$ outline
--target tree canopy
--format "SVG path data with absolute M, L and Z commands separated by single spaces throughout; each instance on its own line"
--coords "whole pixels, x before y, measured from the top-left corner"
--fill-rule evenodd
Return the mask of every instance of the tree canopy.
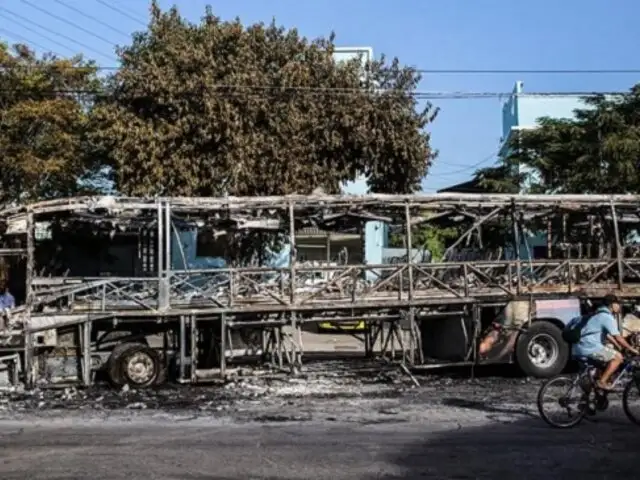
M 496 166 L 478 171 L 476 177 L 480 184 L 489 191 L 500 192 L 518 191 L 522 185 L 531 192 L 547 193 L 640 193 L 640 83 L 623 95 L 611 96 L 595 95 L 584 99 L 584 108 L 577 109 L 573 119 L 561 119 L 545 117 L 539 119 L 537 128 L 519 131 L 512 139 L 508 147 L 511 153 Z
M 369 63 L 364 76 L 359 60 L 338 64 L 333 60 L 333 36 L 309 41 L 293 29 L 287 30 L 272 23 L 244 27 L 239 20 L 224 22 L 207 9 L 199 24 L 191 24 L 181 17 L 176 7 L 163 13 L 154 1 L 148 30 L 135 35 L 131 44 L 119 50 L 122 66 L 108 81 L 105 95 L 92 112 L 91 140 L 106 163 L 112 167 L 118 191 L 135 195 L 169 194 L 174 195 L 247 195 L 309 193 L 317 188 L 337 193 L 342 183 L 365 174 L 373 192 L 410 192 L 418 188 L 434 157 L 425 128 L 435 118 L 431 105 L 418 112 L 414 91 L 420 79 L 415 70 L 401 66 L 396 59 L 388 65 L 384 60 Z
M 96 167 L 95 162 L 87 153 L 87 126 L 89 105 L 72 92 L 88 89 L 95 90 L 99 84 L 94 63 L 83 61 L 81 56 L 68 59 L 60 59 L 48 54 L 39 59 L 32 50 L 22 45 L 10 46 L 0 42 L 0 201 L 26 201 L 43 198 L 71 195 L 83 189 L 83 184 L 77 180 L 92 175 Z

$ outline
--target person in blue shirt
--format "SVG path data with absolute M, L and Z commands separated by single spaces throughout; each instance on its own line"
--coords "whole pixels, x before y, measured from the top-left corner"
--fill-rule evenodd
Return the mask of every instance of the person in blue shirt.
M 619 348 L 623 348 L 638 356 L 639 351 L 632 347 L 621 334 L 614 316 L 620 312 L 620 303 L 614 295 L 607 295 L 604 300 L 604 304 L 591 316 L 582 330 L 580 341 L 572 346 L 572 356 L 579 358 L 589 358 L 606 364 L 605 370 L 600 377 L 597 384 L 600 389 L 611 390 L 610 380 L 612 376 L 621 365 L 623 361 L 623 356 L 618 350 L 606 344 L 607 340 Z
M 7 282 L 3 280 L 0 280 L 0 312 L 3 312 L 5 310 L 15 308 L 15 300 L 12 294 L 9 292 Z

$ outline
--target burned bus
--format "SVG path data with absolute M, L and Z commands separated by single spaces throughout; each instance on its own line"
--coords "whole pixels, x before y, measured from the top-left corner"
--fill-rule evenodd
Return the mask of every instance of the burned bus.
M 102 375 L 114 385 L 148 386 L 166 382 L 202 382 L 224 377 L 246 362 L 265 362 L 282 371 L 299 371 L 305 360 L 305 338 L 310 326 L 325 323 L 351 325 L 360 321 L 365 327 L 358 334 L 363 356 L 388 358 L 409 368 L 422 369 L 451 365 L 515 362 L 528 374 L 546 378 L 564 369 L 570 353 L 560 334 L 564 324 L 602 296 L 614 291 L 633 309 L 640 297 L 638 246 L 635 241 L 640 197 L 583 195 L 317 195 L 266 197 L 184 198 L 83 197 L 52 200 L 0 210 L 1 272 L 17 302 L 14 308 L 3 310 L 0 328 L 0 380 L 34 384 L 79 382 L 88 386 Z M 457 231 L 441 259 L 406 254 L 398 262 L 372 264 L 355 255 L 348 261 L 304 260 L 301 250 L 304 231 L 334 232 L 355 242 L 366 222 L 378 221 L 404 236 L 406 246 L 415 247 L 413 239 L 424 228 L 448 228 Z M 284 261 L 274 262 L 272 252 L 283 252 Z M 638 319 L 631 313 L 626 319 L 634 329 Z

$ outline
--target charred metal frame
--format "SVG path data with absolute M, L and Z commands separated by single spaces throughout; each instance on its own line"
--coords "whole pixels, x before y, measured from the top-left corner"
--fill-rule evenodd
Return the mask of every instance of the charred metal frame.
M 630 195 L 499 195 L 439 194 L 435 195 L 298 196 L 231 198 L 175 198 L 83 197 L 48 201 L 0 210 L 0 222 L 5 227 L 23 222 L 27 248 L 1 250 L 2 255 L 26 255 L 26 301 L 12 313 L 11 325 L 3 330 L 21 334 L 27 383 L 33 382 L 34 337 L 45 330 L 76 325 L 79 330 L 83 384 L 91 384 L 91 328 L 96 320 L 126 321 L 143 317 L 150 322 L 179 322 L 179 381 L 196 381 L 215 374 L 226 375 L 232 329 L 257 329 L 262 333 L 255 340 L 255 351 L 281 368 L 299 369 L 303 362 L 302 326 L 328 320 L 335 324 L 363 320 L 367 326 L 363 340 L 368 355 L 378 343 L 382 354 L 410 366 L 424 365 L 419 324 L 437 316 L 471 315 L 473 319 L 465 362 L 476 363 L 476 347 L 479 334 L 478 304 L 504 304 L 512 300 L 577 295 L 599 297 L 611 291 L 628 298 L 640 297 L 640 261 L 622 239 L 619 218 L 624 217 L 629 225 L 640 224 L 640 196 Z M 125 277 L 62 277 L 38 276 L 35 267 L 35 224 L 61 217 L 96 224 L 122 225 L 134 229 L 155 229 L 157 266 L 155 276 Z M 419 263 L 407 252 L 405 263 L 308 266 L 296 261 L 296 230 L 309 226 L 335 229 L 338 220 L 358 226 L 367 221 L 381 221 L 404 229 L 407 248 L 412 247 L 412 231 L 441 217 L 459 215 L 471 220 L 471 224 L 447 250 L 441 263 Z M 561 217 L 565 236 L 568 214 L 588 222 L 592 232 L 594 222 L 611 225 L 611 234 L 605 241 L 616 254 L 605 258 L 571 258 L 570 252 L 560 258 L 530 259 L 519 258 L 520 247 L 514 249 L 513 259 L 450 261 L 452 252 L 464 242 L 470 242 L 474 233 L 480 248 L 484 239 L 480 229 L 500 218 L 511 225 L 512 233 L 503 242 L 520 246 L 526 225 L 542 219 L 545 226 Z M 288 268 L 250 266 L 210 269 L 171 269 L 172 235 L 177 229 L 176 222 L 195 221 L 231 231 L 286 231 L 291 250 Z M 207 372 L 186 368 L 186 358 L 196 352 L 200 325 L 219 324 L 219 369 Z M 318 275 L 330 278 L 321 287 L 306 281 Z M 374 283 L 365 280 L 367 270 L 379 277 Z

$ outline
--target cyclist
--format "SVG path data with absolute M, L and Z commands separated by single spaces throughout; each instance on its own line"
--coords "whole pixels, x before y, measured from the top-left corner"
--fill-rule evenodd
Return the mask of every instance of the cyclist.
M 597 309 L 581 330 L 580 339 L 572 348 L 572 355 L 577 358 L 581 357 L 595 360 L 607 364 L 604 371 L 596 383 L 601 390 L 611 390 L 610 379 L 623 362 L 623 356 L 619 351 L 605 343 L 608 340 L 621 349 L 625 349 L 636 355 L 640 354 L 638 350 L 632 347 L 621 334 L 614 316 L 620 312 L 620 304 L 616 296 L 610 294 L 605 297 L 603 305 Z

